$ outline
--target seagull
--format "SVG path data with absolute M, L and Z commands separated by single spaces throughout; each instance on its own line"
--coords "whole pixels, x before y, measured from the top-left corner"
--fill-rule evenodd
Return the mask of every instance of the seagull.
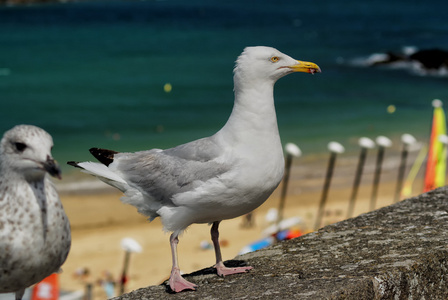
M 60 169 L 50 153 L 53 145 L 52 137 L 43 129 L 29 125 L 17 125 L 5 133 L 0 143 L 0 293 L 6 293 L 15 292 L 15 299 L 21 299 L 26 288 L 42 280 L 53 273 L 58 272 L 68 255 L 71 243 L 70 227 L 68 219 L 55 189 L 47 174 L 60 179 L 61 175 Z
M 135 206 L 141 214 L 148 216 L 150 221 L 160 216 L 165 231 L 171 232 L 170 241 L 173 263 L 169 283 L 171 291 L 195 290 L 197 286 L 181 277 L 177 253 L 178 236 L 192 223 L 211 223 L 211 237 L 215 250 L 217 275 L 222 276 L 246 272 L 253 268 L 248 266 L 229 268 L 224 265 L 220 249 L 218 228 L 221 221 L 238 217 L 248 213 L 263 204 L 279 184 L 283 177 L 284 163 L 283 152 L 277 125 L 273 94 L 274 85 L 277 80 L 286 75 L 295 72 L 304 72 L 313 74 L 322 71 L 316 64 L 296 60 L 271 47 L 247 47 L 237 59 L 234 71 L 234 107 L 226 124 L 214 135 L 164 150 L 156 149 L 131 153 L 120 153 L 115 151 L 91 147 L 90 152 L 101 163 L 89 162 L 67 162 L 73 166 L 78 167 L 123 192 L 122 202 Z

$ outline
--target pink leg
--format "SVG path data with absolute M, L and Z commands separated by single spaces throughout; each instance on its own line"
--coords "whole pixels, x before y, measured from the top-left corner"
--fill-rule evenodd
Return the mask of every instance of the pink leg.
M 172 256 L 172 267 L 169 284 L 173 292 L 180 292 L 184 290 L 194 290 L 198 286 L 186 280 L 181 276 L 180 271 L 178 264 L 177 251 L 178 235 L 174 233 L 170 236 L 170 241 Z
M 223 276 L 240 273 L 244 273 L 254 268 L 249 266 L 245 267 L 227 268 L 224 264 L 222 258 L 219 242 L 219 233 L 218 229 L 220 221 L 218 221 L 213 223 L 211 230 L 211 236 L 215 250 L 216 260 L 216 265 L 214 266 L 217 270 L 217 272 L 219 276 Z

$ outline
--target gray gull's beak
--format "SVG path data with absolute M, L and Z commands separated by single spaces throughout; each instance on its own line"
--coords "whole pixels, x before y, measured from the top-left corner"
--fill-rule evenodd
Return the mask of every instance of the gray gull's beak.
M 49 156 L 47 156 L 47 160 L 43 163 L 43 167 L 50 175 L 59 179 L 62 179 L 61 174 L 61 170 L 59 166 L 55 160 Z

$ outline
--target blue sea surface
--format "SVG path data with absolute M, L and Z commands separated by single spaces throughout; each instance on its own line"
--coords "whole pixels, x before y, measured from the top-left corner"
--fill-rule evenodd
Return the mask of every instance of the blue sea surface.
M 327 143 L 333 140 L 340 141 L 350 152 L 357 149 L 357 139 L 362 136 L 373 138 L 379 135 L 386 135 L 398 143 L 401 134 L 410 133 L 422 141 L 428 138 L 432 112 L 431 101 L 436 98 L 448 101 L 448 77 L 418 74 L 407 68 L 371 67 L 353 62 L 366 60 L 371 54 L 400 50 L 407 46 L 423 49 L 437 48 L 448 49 L 448 2 L 444 0 L 426 1 L 358 1 L 354 0 L 336 1 L 216 1 L 191 1 L 168 0 L 164 1 L 99 1 L 22 6 L 0 6 L 0 133 L 18 124 L 34 124 L 47 130 L 55 139 L 54 156 L 64 166 L 66 160 L 90 160 L 89 147 L 109 148 L 119 151 L 133 151 L 154 148 L 167 148 L 215 133 L 226 121 L 233 106 L 233 87 L 232 72 L 235 60 L 246 46 L 262 45 L 274 47 L 297 59 L 315 62 L 321 67 L 323 73 L 312 76 L 302 73 L 286 76 L 276 84 L 275 95 L 278 120 L 283 143 L 294 142 L 308 155 L 326 152 Z M 163 91 L 166 83 L 172 84 L 171 92 Z M 386 112 L 389 105 L 397 107 L 394 113 Z M 64 167 L 64 173 L 73 170 Z

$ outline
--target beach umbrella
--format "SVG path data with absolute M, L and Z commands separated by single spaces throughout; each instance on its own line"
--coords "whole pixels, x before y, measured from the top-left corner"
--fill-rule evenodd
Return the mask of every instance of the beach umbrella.
M 352 218 L 356 200 L 357 193 L 360 183 L 368 149 L 373 149 L 375 146 L 375 142 L 367 137 L 361 137 L 358 142 L 361 149 L 357 167 L 354 180 L 352 191 L 349 201 L 349 205 L 347 214 L 347 218 Z
M 446 135 L 446 127 L 445 114 L 440 100 L 436 99 L 432 103 L 433 107 L 434 107 L 429 146 L 424 183 L 424 192 L 426 192 L 445 185 L 446 159 L 446 147 L 442 143 L 439 138 L 440 135 Z
M 285 146 L 286 155 L 285 170 L 285 174 L 283 179 L 283 183 L 278 210 L 277 226 L 278 226 L 283 219 L 283 213 L 285 202 L 290 173 L 293 157 L 300 157 L 302 153 L 298 146 L 292 143 L 287 143 Z
M 330 156 L 328 165 L 325 179 L 321 198 L 316 219 L 315 225 L 315 229 L 320 228 L 323 215 L 325 206 L 330 185 L 336 160 L 337 155 L 342 153 L 346 150 L 342 145 L 337 142 L 332 141 L 328 145 L 328 149 L 330 152 Z
M 378 136 L 376 139 L 376 143 L 378 146 L 378 150 L 375 170 L 373 183 L 372 192 L 370 204 L 370 209 L 371 211 L 375 209 L 378 189 L 379 185 L 381 172 L 385 149 L 389 147 L 393 144 L 392 143 L 390 139 L 384 136 Z
M 131 238 L 123 238 L 121 241 L 121 246 L 122 248 L 125 252 L 125 257 L 122 274 L 120 282 L 120 295 L 124 293 L 126 282 L 127 284 L 127 276 L 129 265 L 130 257 L 131 253 L 138 253 L 142 252 L 142 248 L 140 244 L 138 242 Z
M 411 135 L 406 133 L 401 136 L 401 140 L 403 144 L 403 148 L 401 154 L 400 164 L 398 173 L 396 190 L 395 193 L 394 202 L 398 202 L 400 199 L 402 189 L 403 185 L 404 175 L 406 167 L 406 162 L 410 146 L 416 143 L 416 139 Z

